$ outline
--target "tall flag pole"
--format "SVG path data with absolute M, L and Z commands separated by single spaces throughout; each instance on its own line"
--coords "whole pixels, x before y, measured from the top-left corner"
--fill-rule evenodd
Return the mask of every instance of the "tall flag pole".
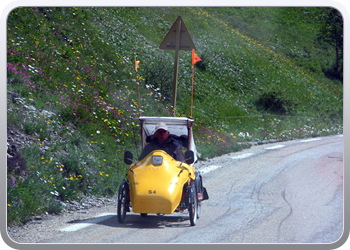
M 193 102 L 193 97 L 194 81 L 194 64 L 197 62 L 203 60 L 197 56 L 195 52 L 195 49 L 192 49 L 192 85 L 191 102 L 191 115 L 190 117 L 192 118 Z
M 141 112 L 140 99 L 139 87 L 138 78 L 138 70 L 137 70 L 139 67 L 139 62 L 141 61 L 136 61 L 136 57 L 134 57 L 135 61 L 135 65 L 136 77 L 137 89 L 138 93 L 138 97 L 139 111 L 139 117 L 141 116 Z

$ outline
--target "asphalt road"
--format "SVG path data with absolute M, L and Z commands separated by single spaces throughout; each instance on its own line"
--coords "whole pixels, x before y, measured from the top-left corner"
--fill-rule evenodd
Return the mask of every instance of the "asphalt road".
M 202 172 L 204 185 L 208 191 L 210 199 L 202 203 L 202 212 L 196 226 L 191 227 L 187 214 L 176 213 L 162 216 L 150 215 L 144 218 L 138 214 L 128 213 L 124 224 L 119 224 L 116 215 L 116 211 L 80 221 L 67 221 L 66 226 L 62 228 L 56 228 L 60 233 L 55 237 L 41 242 L 52 243 L 331 243 L 336 241 L 341 237 L 343 230 L 343 136 L 333 136 L 306 140 L 300 140 L 255 146 L 242 152 L 234 153 L 213 159 L 205 165 L 199 166 L 199 170 Z

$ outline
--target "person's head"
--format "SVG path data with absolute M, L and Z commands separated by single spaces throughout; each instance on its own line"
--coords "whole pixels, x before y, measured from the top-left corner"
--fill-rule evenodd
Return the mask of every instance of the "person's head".
M 157 138 L 158 142 L 162 143 L 168 139 L 170 132 L 169 134 L 168 128 L 166 124 L 162 122 L 161 122 L 157 124 L 155 129 L 154 136 Z

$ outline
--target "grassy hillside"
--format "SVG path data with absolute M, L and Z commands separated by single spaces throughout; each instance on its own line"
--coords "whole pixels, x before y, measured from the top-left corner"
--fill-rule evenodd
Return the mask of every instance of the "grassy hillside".
M 140 61 L 139 75 L 142 115 L 167 116 L 172 114 L 171 101 L 174 51 L 159 50 L 159 45 L 178 16 L 182 17 L 196 46 L 196 53 L 203 59 L 195 66 L 194 95 L 194 111 L 196 143 L 202 159 L 239 150 L 246 145 L 237 142 L 257 141 L 269 139 L 286 140 L 305 137 L 342 133 L 343 87 L 341 81 L 328 79 L 325 75 L 334 62 L 334 51 L 328 45 L 314 43 L 323 21 L 318 16 L 319 8 L 105 8 L 19 8 L 12 11 L 8 17 L 7 34 L 8 67 L 7 88 L 11 93 L 15 93 L 38 112 L 23 112 L 21 104 L 8 101 L 8 127 L 14 128 L 34 138 L 35 143 L 19 152 L 25 161 L 22 167 L 26 171 L 16 172 L 8 166 L 8 222 L 25 221 L 30 214 L 48 211 L 54 213 L 61 209 L 54 200 L 77 199 L 81 193 L 89 195 L 112 195 L 117 189 L 128 167 L 121 161 L 124 150 L 132 150 L 137 156 L 140 152 L 138 123 L 133 119 L 139 115 L 134 57 Z M 180 51 L 179 74 L 176 116 L 190 116 L 192 70 L 191 52 Z M 40 150 L 44 143 L 49 146 L 44 150 Z M 47 116 L 47 110 L 56 115 Z

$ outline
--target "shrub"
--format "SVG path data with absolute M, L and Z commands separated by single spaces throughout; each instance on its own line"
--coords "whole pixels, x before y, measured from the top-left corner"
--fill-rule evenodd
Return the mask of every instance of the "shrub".
M 293 109 L 294 104 L 290 101 L 285 99 L 281 93 L 278 93 L 274 91 L 270 92 L 264 93 L 260 95 L 259 99 L 254 102 L 256 103 L 254 103 L 258 110 L 270 112 L 272 114 L 285 115 Z

